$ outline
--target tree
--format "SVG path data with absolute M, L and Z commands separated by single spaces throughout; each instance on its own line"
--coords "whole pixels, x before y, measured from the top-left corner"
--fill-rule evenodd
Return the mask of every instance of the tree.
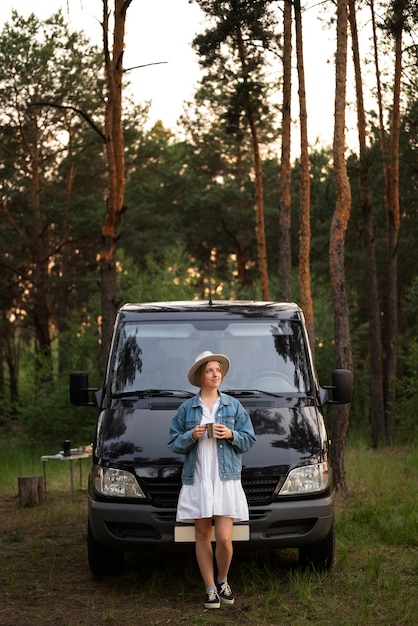
M 299 232 L 299 277 L 302 308 L 305 316 L 311 348 L 314 353 L 315 347 L 315 330 L 311 283 L 310 251 L 311 243 L 310 208 L 310 169 L 308 143 L 307 120 L 307 112 L 305 80 L 302 26 L 302 20 L 300 0 L 294 0 L 294 4 L 296 39 L 296 51 L 299 91 L 299 100 L 300 146 L 301 150 L 300 161 L 300 201 Z
M 364 235 L 366 255 L 367 290 L 370 348 L 371 381 L 370 392 L 371 436 L 373 448 L 385 441 L 384 391 L 383 376 L 383 354 L 381 334 L 381 312 L 379 296 L 374 231 L 374 223 L 369 170 L 370 161 L 367 148 L 366 133 L 366 119 L 364 105 L 362 77 L 355 5 L 355 0 L 349 0 L 349 17 L 352 41 L 353 59 L 355 74 L 357 109 L 357 122 L 360 152 L 359 167 L 360 202 L 362 207 Z
M 72 236 L 68 226 L 70 218 L 68 200 L 76 173 L 73 158 L 87 149 L 91 137 L 81 137 L 80 119 L 68 105 L 64 117 L 59 106 L 76 102 L 95 109 L 100 88 L 100 72 L 97 62 L 97 50 L 88 47 L 84 37 L 76 33 L 70 35 L 60 12 L 41 24 L 34 14 L 25 19 L 13 11 L 11 23 L 6 25 L 0 39 L 0 91 L 2 138 L 0 153 L 3 175 L 0 203 L 2 213 L 1 236 L 5 243 L 1 260 L 3 277 L 7 282 L 10 295 L 8 316 L 15 320 L 14 328 L 19 323 L 31 326 L 34 331 L 35 347 L 45 377 L 52 377 L 51 346 L 52 328 L 57 326 L 57 310 L 60 303 L 53 288 L 60 282 L 64 255 L 74 256 L 67 248 Z M 68 304 L 69 291 L 65 291 L 62 305 Z M 13 325 L 7 325 L 8 330 L 12 331 Z M 57 106 L 48 106 L 53 101 Z
M 125 173 L 124 154 L 124 142 L 122 120 L 123 60 L 126 13 L 132 0 L 115 0 L 114 7 L 113 39 L 111 47 L 110 42 L 108 0 L 103 0 L 103 40 L 107 93 L 105 119 L 105 150 L 107 166 L 107 191 L 106 210 L 102 228 L 102 240 L 100 256 L 102 332 L 101 370 L 104 374 L 117 309 L 116 276 L 116 250 L 119 233 L 120 224 L 124 207 Z
M 399 315 L 399 294 L 398 271 L 401 217 L 399 190 L 400 162 L 399 146 L 400 142 L 403 63 L 403 37 L 408 31 L 412 31 L 416 23 L 418 10 L 416 3 L 408 0 L 394 0 L 389 4 L 382 28 L 386 36 L 385 41 L 387 45 L 393 44 L 394 71 L 392 89 L 392 101 L 390 113 L 390 129 L 387 133 L 385 126 L 384 103 L 379 57 L 379 50 L 374 2 L 371 0 L 370 5 L 372 20 L 374 52 L 379 118 L 380 139 L 384 181 L 384 202 L 386 211 L 387 233 L 387 274 L 385 303 L 386 313 L 385 318 L 386 322 L 384 336 L 385 359 L 384 363 L 385 413 L 385 423 L 384 436 L 387 443 L 392 443 L 398 371 Z
M 181 249 L 185 252 L 185 230 L 183 223 L 189 196 L 195 192 L 194 185 L 188 194 L 187 183 L 189 172 L 189 161 L 185 141 L 176 141 L 172 131 L 164 127 L 160 121 L 147 131 L 145 128 L 148 112 L 136 107 L 127 111 L 124 121 L 124 131 L 126 147 L 125 155 L 127 178 L 125 197 L 127 209 L 120 232 L 119 246 L 135 261 L 139 272 L 145 271 L 151 259 L 157 265 L 166 262 L 167 258 L 166 252 L 173 247 L 173 233 L 175 233 L 176 249 Z
M 283 92 L 282 115 L 282 135 L 280 181 L 280 205 L 279 220 L 280 224 L 279 239 L 279 298 L 283 301 L 291 301 L 291 271 L 292 267 L 291 260 L 291 195 L 290 191 L 291 183 L 291 93 L 292 82 L 291 80 L 292 70 L 292 0 L 284 0 L 283 23 Z
M 335 210 L 332 219 L 330 236 L 329 255 L 331 286 L 333 300 L 335 345 L 335 356 L 337 368 L 352 370 L 352 359 L 349 322 L 349 314 L 346 287 L 344 260 L 345 248 L 345 238 L 351 207 L 351 191 L 345 163 L 345 117 L 346 95 L 347 47 L 348 12 L 348 0 L 337 0 L 337 43 L 335 67 L 335 119 L 333 149 L 334 173 L 337 197 Z M 346 483 L 344 457 L 348 430 L 349 412 L 349 405 L 336 405 L 333 412 L 333 425 L 332 429 L 333 447 L 333 457 L 332 461 L 335 480 L 337 490 L 346 490 Z
M 201 58 L 200 64 L 208 71 L 208 77 L 221 74 L 228 75 L 232 87 L 228 108 L 225 115 L 230 129 L 237 129 L 244 119 L 251 133 L 253 151 L 255 188 L 255 229 L 257 241 L 258 262 L 263 299 L 268 300 L 270 297 L 264 219 L 264 197 L 259 125 L 266 108 L 263 98 L 265 94 L 265 82 L 262 76 L 263 66 L 265 62 L 265 51 L 270 47 L 276 46 L 276 39 L 273 29 L 274 19 L 269 10 L 270 1 L 262 0 L 251 2 L 244 0 L 196 0 L 206 14 L 216 20 L 214 27 L 207 29 L 205 33 L 196 37 L 194 44 Z
M 187 244 L 187 250 L 202 277 L 202 294 L 214 293 L 221 284 L 234 293 L 254 297 L 257 274 L 257 250 L 254 237 L 255 219 L 253 199 L 254 188 L 251 174 L 253 170 L 251 139 L 245 127 L 236 128 L 236 132 L 230 132 L 223 119 L 225 96 L 223 86 L 205 84 L 195 95 L 195 99 L 182 119 L 183 131 L 187 139 L 183 149 L 184 171 L 181 231 Z M 231 266 L 236 270 L 236 279 L 231 279 Z
M 225 114 L 230 98 L 231 80 L 222 74 L 208 82 L 204 80 L 182 117 L 182 135 L 186 138 L 182 147 L 182 172 L 183 189 L 173 209 L 177 209 L 182 218 L 181 231 L 189 254 L 202 278 L 202 294 L 209 295 L 208 283 L 211 282 L 211 292 L 234 298 L 260 298 L 261 293 L 257 260 L 257 243 L 254 235 L 255 223 L 254 200 L 254 172 L 251 135 L 247 124 L 241 119 L 231 128 Z M 273 115 L 265 116 L 259 128 L 263 152 L 263 178 L 265 225 L 269 265 L 277 267 L 278 245 L 278 221 L 277 217 L 278 195 L 278 166 L 274 141 L 277 136 Z
M 393 420 L 395 408 L 397 367 L 398 337 L 398 256 L 400 218 L 399 189 L 399 150 L 402 61 L 402 40 L 407 18 L 407 12 L 408 0 L 392 0 L 387 27 L 389 32 L 393 38 L 395 55 L 393 93 L 392 113 L 390 133 L 390 145 L 386 170 L 386 201 L 388 232 L 388 263 L 387 267 L 388 289 L 387 295 L 388 319 L 388 333 L 386 367 L 387 399 L 386 404 L 386 433 L 387 441 L 391 443 L 393 439 Z

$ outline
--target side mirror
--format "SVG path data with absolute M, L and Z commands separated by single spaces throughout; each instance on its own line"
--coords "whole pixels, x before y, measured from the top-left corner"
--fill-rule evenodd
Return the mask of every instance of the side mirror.
M 342 404 L 347 404 L 352 401 L 353 389 L 353 384 L 352 375 L 351 371 L 343 369 L 337 369 L 333 371 L 332 378 L 332 393 L 333 403 Z
M 80 406 L 96 405 L 98 401 L 89 401 L 89 394 L 91 391 L 96 392 L 96 389 L 90 389 L 88 385 L 88 376 L 87 372 L 83 371 L 75 371 L 70 374 L 70 400 L 73 405 Z

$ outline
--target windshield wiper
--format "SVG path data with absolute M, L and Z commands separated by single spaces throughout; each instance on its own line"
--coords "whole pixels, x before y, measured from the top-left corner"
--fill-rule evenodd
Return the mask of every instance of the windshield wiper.
M 241 390 L 237 389 L 232 389 L 223 392 L 226 394 L 235 397 L 243 397 L 254 396 L 257 394 L 263 394 L 268 395 L 274 397 L 283 397 L 283 394 L 275 393 L 263 390 L 253 389 L 245 389 Z
M 161 397 L 170 397 L 174 396 L 191 397 L 195 395 L 193 392 L 182 390 L 172 390 L 150 389 L 143 390 L 125 391 L 116 393 L 112 393 L 111 396 L 113 398 L 123 398 L 134 397 L 138 398 Z

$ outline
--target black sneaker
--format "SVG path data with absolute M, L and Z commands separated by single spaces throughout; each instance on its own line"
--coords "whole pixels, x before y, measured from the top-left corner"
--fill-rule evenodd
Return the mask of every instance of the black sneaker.
M 234 604 L 234 598 L 232 590 L 227 581 L 217 585 L 218 592 L 220 599 L 223 603 L 231 605 Z
M 219 609 L 220 607 L 220 598 L 216 589 L 211 589 L 206 593 L 204 605 L 206 609 Z

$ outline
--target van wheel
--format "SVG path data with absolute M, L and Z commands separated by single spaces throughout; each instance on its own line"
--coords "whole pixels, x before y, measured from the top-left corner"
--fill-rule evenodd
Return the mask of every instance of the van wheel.
M 88 522 L 87 535 L 88 561 L 91 572 L 96 576 L 117 574 L 123 568 L 124 560 L 124 552 L 111 549 L 97 542 L 94 537 Z
M 322 572 L 331 570 L 333 565 L 335 548 L 335 524 L 333 519 L 329 532 L 321 541 L 307 546 L 303 546 L 299 548 L 299 563 L 302 567 Z

